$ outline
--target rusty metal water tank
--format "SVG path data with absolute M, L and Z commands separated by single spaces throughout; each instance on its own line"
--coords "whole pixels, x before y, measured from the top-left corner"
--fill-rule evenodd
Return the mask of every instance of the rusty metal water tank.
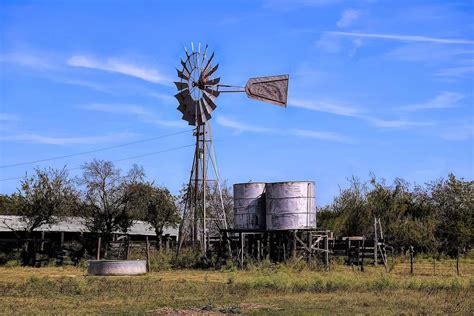
M 240 183 L 238 184 L 234 184 L 233 188 L 234 196 L 234 229 L 265 229 L 266 227 L 265 221 L 266 217 L 265 198 L 265 191 L 266 183 Z
M 286 230 L 310 228 L 316 228 L 316 214 L 315 191 L 315 183 L 312 181 L 295 181 L 291 182 L 287 182 L 267 183 L 265 192 L 266 198 L 266 226 L 268 230 Z

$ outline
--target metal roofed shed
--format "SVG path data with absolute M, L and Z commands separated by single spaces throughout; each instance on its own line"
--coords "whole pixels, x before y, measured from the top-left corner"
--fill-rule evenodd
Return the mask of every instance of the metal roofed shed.
M 80 233 L 92 233 L 87 227 L 85 223 L 85 219 L 80 217 L 67 217 L 57 223 L 50 225 L 43 225 L 36 229 L 37 232 L 57 232 Z M 24 231 L 25 227 L 25 223 L 21 220 L 21 216 L 11 215 L 0 215 L 0 232 Z M 142 221 L 136 221 L 126 233 L 119 231 L 113 233 L 118 234 L 150 236 L 156 236 L 155 232 L 151 225 Z M 178 234 L 178 228 L 165 227 L 162 235 L 168 235 L 176 237 Z

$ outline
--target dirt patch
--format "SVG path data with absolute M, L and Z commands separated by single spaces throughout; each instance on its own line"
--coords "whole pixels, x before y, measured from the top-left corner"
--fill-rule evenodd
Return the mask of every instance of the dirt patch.
M 147 311 L 148 314 L 165 315 L 177 315 L 181 316 L 190 315 L 225 315 L 240 314 L 245 311 L 259 309 L 279 309 L 272 305 L 256 303 L 242 303 L 235 306 L 215 306 L 207 305 L 201 308 L 193 308 L 181 309 L 166 307 L 161 308 Z
M 147 311 L 147 314 L 158 315 L 176 315 L 180 316 L 193 315 L 226 315 L 228 314 L 217 311 L 199 309 L 199 308 L 180 309 L 166 307 Z
M 254 303 L 242 303 L 238 306 L 242 309 L 250 310 L 255 309 L 264 309 L 262 308 L 269 309 L 279 309 L 275 307 L 276 306 L 266 304 Z

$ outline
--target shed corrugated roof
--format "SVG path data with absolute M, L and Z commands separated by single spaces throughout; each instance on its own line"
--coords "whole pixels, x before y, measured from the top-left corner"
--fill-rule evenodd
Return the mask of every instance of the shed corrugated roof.
M 80 217 L 67 217 L 57 223 L 50 225 L 42 225 L 35 231 L 56 232 L 90 232 L 85 223 L 85 219 Z M 0 215 L 0 232 L 15 231 L 19 231 L 24 230 L 25 226 L 21 216 L 9 215 Z M 140 235 L 151 236 L 155 235 L 155 231 L 148 223 L 141 221 L 136 221 L 128 231 L 127 234 L 132 235 Z M 178 228 L 166 227 L 165 226 L 163 234 L 168 234 L 172 236 L 178 236 Z M 115 232 L 119 234 L 123 232 Z

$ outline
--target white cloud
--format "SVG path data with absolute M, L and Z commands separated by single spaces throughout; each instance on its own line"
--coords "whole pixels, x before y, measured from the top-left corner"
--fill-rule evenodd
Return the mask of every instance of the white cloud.
M 370 124 L 380 128 L 398 128 L 396 129 L 405 128 L 419 127 L 426 126 L 431 126 L 436 124 L 433 122 L 414 121 L 406 120 L 401 119 L 395 120 L 382 119 L 371 116 L 360 116 L 360 118 L 365 120 L 370 123 Z
M 337 133 L 325 131 L 319 131 L 300 129 L 276 129 L 257 126 L 251 125 L 228 118 L 221 115 L 216 117 L 216 120 L 218 124 L 226 128 L 233 129 L 237 135 L 244 132 L 263 133 L 267 133 L 299 136 L 297 137 L 312 138 L 327 141 L 343 143 L 348 143 L 352 144 L 355 143 L 354 140 Z
M 466 97 L 462 94 L 453 92 L 444 91 L 446 92 L 442 92 L 433 98 L 423 103 L 415 104 L 402 107 L 401 109 L 407 111 L 414 111 L 428 109 L 437 109 L 450 108 L 458 106 L 459 101 L 460 101 Z
M 474 126 L 471 120 L 471 123 L 457 125 L 452 127 L 447 130 L 443 131 L 440 136 L 444 139 L 446 140 L 453 141 L 463 141 L 468 140 L 474 137 Z
M 342 116 L 351 117 L 363 120 L 374 126 L 381 128 L 404 128 L 426 126 L 434 125 L 434 122 L 425 122 L 405 120 L 400 119 L 396 120 L 391 120 L 379 118 L 369 115 L 363 113 L 356 108 L 345 105 L 316 101 L 309 101 L 297 99 L 291 99 L 288 105 L 312 111 L 323 112 Z
M 38 134 L 28 133 L 22 133 L 24 134 L 6 135 L 0 135 L 0 140 L 4 141 L 8 141 L 34 143 L 54 145 L 71 145 L 90 144 L 107 143 L 120 141 L 124 139 L 128 139 L 136 135 L 135 134 L 129 133 L 120 133 L 111 135 L 99 136 L 68 137 L 56 137 L 46 136 Z
M 474 66 L 458 66 L 460 67 L 455 67 L 447 68 L 443 69 L 437 73 L 435 75 L 439 77 L 464 77 L 467 75 L 474 73 Z
M 162 101 L 166 103 L 175 104 L 177 104 L 177 100 L 171 95 L 163 93 L 155 92 L 149 92 L 149 95 Z
M 215 117 L 218 124 L 224 127 L 228 128 L 233 129 L 238 133 L 246 132 L 267 133 L 274 133 L 278 130 L 275 129 L 267 128 L 256 126 L 251 125 L 241 122 L 236 121 L 228 118 L 222 115 L 220 115 Z
M 95 103 L 84 105 L 79 108 L 94 111 L 112 113 L 128 114 L 137 115 L 151 115 L 151 113 L 143 107 L 138 105 L 122 104 L 113 104 Z
M 385 34 L 375 33 L 366 33 L 350 32 L 332 31 L 325 33 L 336 35 L 349 37 L 368 38 L 372 38 L 392 40 L 410 42 L 429 42 L 443 44 L 474 44 L 473 40 L 458 38 L 460 39 L 454 38 L 449 39 L 443 38 L 436 38 L 424 36 L 414 35 Z
M 386 58 L 405 61 L 420 61 L 424 62 L 433 61 L 444 61 L 448 62 L 453 61 L 458 61 L 460 57 L 464 55 L 471 56 L 474 54 L 474 50 L 470 49 L 464 49 L 454 46 L 441 46 L 434 43 L 412 43 L 395 48 L 386 54 Z
M 11 63 L 29 67 L 42 70 L 43 69 L 49 69 L 57 67 L 46 58 L 24 53 L 18 52 L 14 52 L 16 53 L 11 53 L 0 55 L 0 62 Z
M 304 137 L 308 138 L 312 138 L 329 141 L 354 144 L 354 140 L 351 139 L 340 134 L 332 132 L 318 131 L 309 130 L 301 129 L 291 129 L 290 132 L 291 133 L 296 136 Z
M 156 125 L 168 127 L 183 127 L 186 125 L 180 120 L 164 120 L 154 113 L 143 106 L 130 104 L 113 104 L 94 103 L 85 105 L 79 107 L 86 110 L 108 113 L 122 114 L 133 115 L 139 118 L 143 122 Z
M 298 99 L 290 99 L 288 103 L 292 106 L 314 111 L 330 113 L 343 116 L 357 116 L 359 112 L 356 108 L 351 107 L 344 105 L 333 103 L 322 101 L 309 101 Z
M 318 7 L 336 4 L 342 1 L 340 0 L 267 0 L 263 2 L 263 6 L 269 8 L 280 10 L 288 10 L 295 9 L 303 7 Z
M 88 56 L 76 55 L 67 60 L 67 64 L 71 66 L 102 70 L 109 72 L 117 73 L 130 76 L 154 83 L 166 85 L 171 85 L 171 80 L 167 78 L 162 74 L 156 70 L 145 66 L 133 64 L 128 62 L 112 58 L 104 60 L 100 60 L 89 57 Z
M 11 122 L 18 121 L 19 119 L 17 115 L 15 114 L 0 112 L 0 121 L 7 122 Z
M 340 18 L 336 24 L 339 28 L 342 28 L 350 26 L 361 16 L 361 12 L 359 10 L 353 9 L 347 9 L 345 10 L 344 10 Z

